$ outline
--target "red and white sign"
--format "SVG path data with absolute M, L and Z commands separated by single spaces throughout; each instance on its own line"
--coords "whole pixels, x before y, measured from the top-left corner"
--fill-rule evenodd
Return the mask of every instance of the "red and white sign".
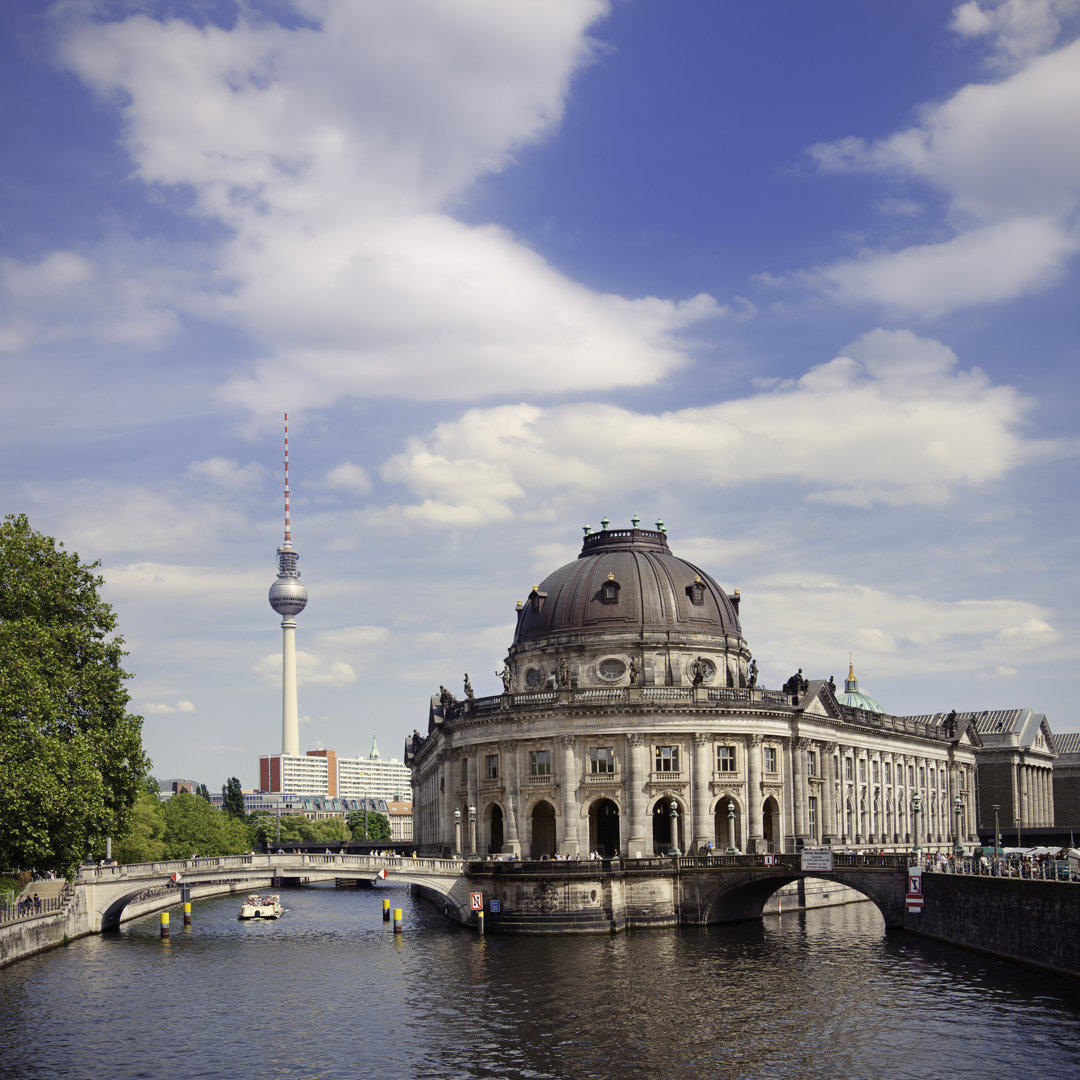
M 916 913 L 921 913 L 924 901 L 922 886 L 922 872 L 921 867 L 911 865 L 908 869 L 908 882 L 906 900 L 906 905 L 909 912 Z
M 763 857 L 763 865 L 768 866 L 772 866 L 775 862 L 774 855 L 770 854 L 765 854 Z
M 177 872 L 175 872 L 170 876 L 170 880 L 175 883 L 179 883 L 181 879 L 181 875 Z
M 389 876 L 389 872 L 386 868 L 382 868 L 377 872 L 377 877 L 384 880 Z
M 470 901 L 471 909 L 475 911 L 479 911 L 483 909 L 483 900 L 482 893 L 478 892 L 472 892 L 470 895 Z

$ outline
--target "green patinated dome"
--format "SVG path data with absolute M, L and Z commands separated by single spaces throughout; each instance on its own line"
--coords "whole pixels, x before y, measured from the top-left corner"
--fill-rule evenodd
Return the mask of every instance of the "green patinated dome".
M 879 703 L 869 695 L 859 690 L 858 681 L 854 673 L 853 662 L 849 661 L 849 673 L 845 683 L 844 692 L 837 695 L 837 700 L 840 704 L 870 712 L 879 713 L 885 712 Z

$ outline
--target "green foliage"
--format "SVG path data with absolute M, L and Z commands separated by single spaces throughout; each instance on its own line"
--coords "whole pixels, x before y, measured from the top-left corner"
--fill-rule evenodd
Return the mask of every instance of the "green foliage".
M 121 666 L 123 639 L 115 634 L 116 616 L 97 593 L 103 579 L 94 573 L 98 563 L 86 565 L 51 538 L 32 530 L 26 515 L 10 515 L 0 525 L 0 564 L 5 569 L 0 585 L 0 822 L 0 865 L 70 873 L 86 852 L 103 850 L 105 837 L 125 834 L 136 795 L 146 780 L 149 766 L 141 742 L 142 718 L 127 713 L 126 673 Z
M 318 843 L 335 844 L 346 842 L 351 838 L 350 830 L 344 818 L 327 818 L 312 823 L 313 827 L 313 841 Z
M 357 841 L 370 840 L 385 840 L 390 839 L 392 834 L 389 821 L 386 815 L 373 811 L 366 811 L 359 810 L 351 812 L 348 818 L 348 823 L 352 833 L 352 838 Z
M 207 785 L 204 783 L 196 786 L 194 790 L 195 794 L 208 802 L 210 801 L 210 796 Z
M 113 843 L 113 854 L 119 863 L 141 863 L 159 861 L 165 857 L 164 838 L 166 827 L 166 819 L 164 807 L 157 795 L 143 789 L 138 795 L 127 832 Z
M 241 784 L 238 778 L 230 777 L 222 789 L 223 804 L 222 808 L 225 813 L 232 817 L 245 818 L 245 810 L 244 799 Z
M 192 855 L 211 856 L 243 854 L 252 848 L 253 837 L 246 821 L 232 817 L 215 808 L 204 797 L 181 791 L 164 803 L 165 831 L 163 839 L 165 859 L 188 858 Z
M 285 815 L 280 818 L 280 834 L 282 846 L 315 842 L 314 824 L 302 815 Z

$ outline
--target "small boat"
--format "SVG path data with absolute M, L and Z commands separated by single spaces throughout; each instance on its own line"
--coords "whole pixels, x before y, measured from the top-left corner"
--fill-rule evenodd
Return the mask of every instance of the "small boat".
M 239 917 L 243 919 L 275 919 L 281 916 L 283 910 L 278 893 L 267 896 L 251 895 L 247 897 L 242 906 Z

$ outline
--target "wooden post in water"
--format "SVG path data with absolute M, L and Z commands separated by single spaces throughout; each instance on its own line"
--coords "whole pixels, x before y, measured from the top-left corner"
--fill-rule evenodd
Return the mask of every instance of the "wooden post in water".
M 484 912 L 482 909 L 477 912 L 477 919 L 478 935 L 483 937 L 485 928 L 484 919 Z
M 401 934 L 403 929 L 402 924 L 402 908 L 395 908 L 393 913 L 394 929 L 394 934 Z
M 190 901 L 185 901 L 183 907 L 183 919 L 185 927 L 190 927 L 192 923 L 191 905 Z
M 160 914 L 160 936 L 163 940 L 169 937 L 169 914 L 167 911 Z
M 382 902 L 383 922 L 389 922 L 391 917 L 390 906 L 390 900 L 384 898 Z

